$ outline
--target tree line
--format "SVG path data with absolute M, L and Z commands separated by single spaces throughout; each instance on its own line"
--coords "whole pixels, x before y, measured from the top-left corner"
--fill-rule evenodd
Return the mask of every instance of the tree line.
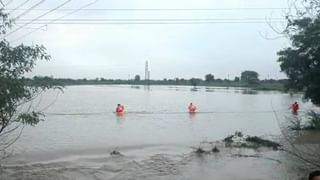
M 25 80 L 29 85 L 36 84 L 41 84 L 48 83 L 56 85 L 64 85 L 62 86 L 71 85 L 83 85 L 106 84 L 124 84 L 147 85 L 145 84 L 152 85 L 178 85 L 201 86 L 223 86 L 246 87 L 257 87 L 263 85 L 268 85 L 271 90 L 273 84 L 273 89 L 281 89 L 287 80 L 285 79 L 277 80 L 271 79 L 267 79 L 261 80 L 257 77 L 259 76 L 258 72 L 246 70 L 241 73 L 240 77 L 236 77 L 232 80 L 226 79 L 215 78 L 213 74 L 206 74 L 203 79 L 199 78 L 192 78 L 188 79 L 184 78 L 179 78 L 169 79 L 165 78 L 161 80 L 152 80 L 154 79 L 147 80 L 141 79 L 140 75 L 135 75 L 134 79 L 110 79 L 100 78 L 90 79 L 84 78 L 80 79 L 60 78 L 55 78 L 46 76 L 40 77 L 41 76 L 36 76 L 32 78 L 25 78 Z

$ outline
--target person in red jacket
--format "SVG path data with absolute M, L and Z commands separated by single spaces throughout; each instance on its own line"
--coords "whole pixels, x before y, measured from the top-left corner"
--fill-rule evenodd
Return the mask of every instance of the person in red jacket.
M 291 105 L 291 109 L 293 114 L 297 114 L 299 109 L 299 105 L 296 101 Z
M 190 113 L 195 113 L 197 108 L 196 107 L 192 102 L 191 102 L 188 107 L 189 114 Z
M 123 105 L 119 104 L 118 104 L 116 108 L 116 113 L 124 113 L 124 109 L 125 110 Z

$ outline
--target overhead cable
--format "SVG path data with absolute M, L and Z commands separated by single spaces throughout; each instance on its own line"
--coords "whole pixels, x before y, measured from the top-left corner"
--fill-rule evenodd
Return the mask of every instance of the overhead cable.
M 44 0 L 42 0 L 40 1 L 29 8 L 27 9 L 22 13 L 13 19 L 15 19 L 16 20 L 28 13 L 33 9 L 38 6 L 44 2 L 46 1 Z
M 288 8 L 258 8 L 252 7 L 254 8 L 182 8 L 157 8 L 101 8 L 81 9 L 81 11 L 244 11 L 251 10 L 249 11 L 266 10 L 288 10 Z M 57 11 L 72 11 L 77 9 L 71 8 L 62 8 Z M 45 11 L 50 9 L 42 8 L 44 9 L 36 8 L 38 9 L 33 9 L 33 11 Z M 24 9 L 17 9 L 20 10 L 26 10 Z
M 81 8 L 75 9 L 75 10 L 60 17 L 52 20 L 47 23 L 44 25 L 37 28 L 32 31 L 25 34 L 13 40 L 12 42 L 14 42 L 26 37 L 27 36 L 45 27 L 50 23 L 54 23 L 54 22 L 66 17 L 71 15 L 77 12 L 82 9 L 83 9 L 92 5 L 98 1 L 100 0 L 95 0 L 87 4 L 84 4 L 86 5 L 79 7 Z
M 31 24 L 36 21 L 36 20 L 41 18 L 58 9 L 62 7 L 71 1 L 73 0 L 68 0 L 66 1 L 54 8 L 41 15 L 26 23 L 12 31 L 5 35 L 4 38 L 5 38 L 11 35 L 24 27 L 30 24 Z
M 9 13 L 10 14 L 14 11 L 25 5 L 26 3 L 30 1 L 31 0 L 27 0 L 23 2 L 16 7 L 10 10 Z
M 13 2 L 15 0 L 10 0 L 4 5 L 7 6 Z

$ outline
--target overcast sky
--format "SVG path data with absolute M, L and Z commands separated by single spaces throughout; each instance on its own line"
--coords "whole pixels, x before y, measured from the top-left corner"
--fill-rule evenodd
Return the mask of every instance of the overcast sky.
M 149 11 L 125 10 L 113 11 L 101 10 L 79 11 L 63 18 L 71 20 L 62 22 L 75 22 L 74 19 L 91 19 L 87 23 L 99 19 L 167 19 L 166 23 L 172 23 L 172 19 L 181 19 L 173 24 L 75 24 L 49 24 L 34 33 L 35 28 L 42 26 L 38 21 L 25 25 L 33 19 L 66 2 L 66 0 L 44 1 L 33 10 L 23 14 L 29 8 L 42 0 L 30 0 L 16 10 L 12 10 L 25 2 L 25 0 L 2 1 L 10 3 L 5 7 L 11 12 L 13 18 L 22 14 L 19 24 L 22 28 L 6 37 L 14 45 L 21 43 L 28 44 L 43 44 L 48 50 L 53 59 L 49 62 L 39 62 L 33 72 L 28 76 L 41 75 L 68 78 L 94 78 L 98 77 L 128 79 L 139 73 L 144 78 L 144 67 L 145 61 L 149 61 L 152 79 L 157 79 L 181 77 L 188 78 L 195 77 L 204 78 L 205 74 L 212 73 L 217 78 L 223 78 L 239 76 L 242 70 L 253 70 L 259 73 L 261 79 L 268 78 L 281 78 L 285 77 L 280 71 L 276 52 L 289 45 L 287 39 L 283 38 L 268 41 L 267 37 L 274 38 L 278 36 L 267 23 L 277 18 L 284 18 L 286 10 L 274 8 L 288 8 L 287 0 L 156 0 L 97 0 L 71 0 L 60 9 L 76 9 L 93 2 L 87 9 L 158 9 Z M 60 10 L 49 13 L 40 19 L 54 20 L 72 11 Z M 189 24 L 180 24 L 191 19 L 208 19 L 212 23 Z M 280 29 L 284 27 L 284 23 L 271 22 L 272 26 Z M 244 23 L 244 21 L 254 21 L 260 23 Z M 188 10 L 171 10 L 173 9 L 190 9 Z M 20 26 L 14 26 L 13 30 Z M 26 34 L 25 38 L 19 38 Z

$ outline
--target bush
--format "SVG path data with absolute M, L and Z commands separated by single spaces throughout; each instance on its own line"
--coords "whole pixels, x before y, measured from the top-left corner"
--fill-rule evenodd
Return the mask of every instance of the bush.
M 308 122 L 307 129 L 318 130 L 320 130 L 320 114 L 315 112 L 316 111 L 311 111 L 307 113 L 307 117 L 309 121 Z

